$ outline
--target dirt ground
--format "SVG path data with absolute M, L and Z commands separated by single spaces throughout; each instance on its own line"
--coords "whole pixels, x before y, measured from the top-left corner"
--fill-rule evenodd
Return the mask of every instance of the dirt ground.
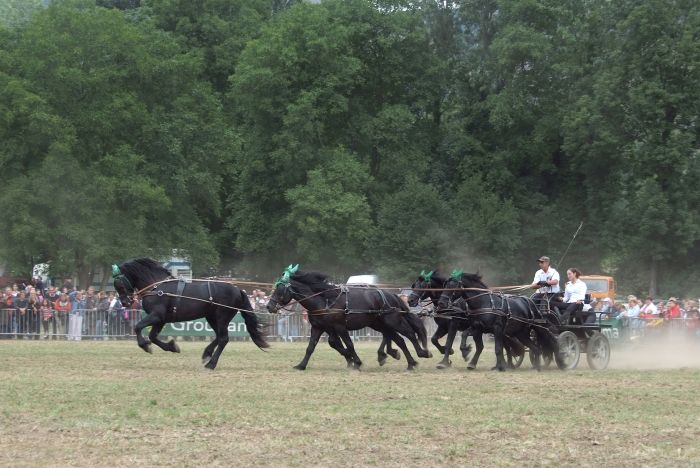
M 493 353 L 487 345 L 478 370 L 471 372 L 455 356 L 452 368 L 441 372 L 435 368 L 438 358 L 422 360 L 417 372 L 405 372 L 405 359 L 379 368 L 376 362 L 376 343 L 361 343 L 358 348 L 365 365 L 362 371 L 345 370 L 344 360 L 325 344 L 320 344 L 306 372 L 291 369 L 302 357 L 305 343 L 274 343 L 269 352 L 262 352 L 249 343 L 231 342 L 215 371 L 204 370 L 199 360 L 204 343 L 181 342 L 182 354 L 177 355 L 156 350 L 152 356 L 144 353 L 132 342 L 0 342 L 0 465 L 25 466 L 48 465 L 264 465 L 287 466 L 313 465 L 496 466 L 547 465 L 700 465 L 700 354 L 697 347 L 667 343 L 655 352 L 636 346 L 614 350 L 610 370 L 588 371 L 584 357 L 577 371 L 547 370 L 539 373 L 528 368 L 502 373 L 491 372 Z

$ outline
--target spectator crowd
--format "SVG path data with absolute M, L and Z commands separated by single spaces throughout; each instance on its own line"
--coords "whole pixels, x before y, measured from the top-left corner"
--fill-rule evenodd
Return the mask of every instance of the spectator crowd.
M 135 299 L 129 308 L 125 308 L 114 292 L 96 291 L 92 286 L 83 291 L 76 288 L 69 282 L 64 283 L 62 287 L 45 287 L 37 278 L 28 284 L 14 284 L 5 288 L 0 297 L 0 338 L 45 339 L 63 337 L 69 340 L 81 340 L 84 335 L 96 339 L 102 339 L 122 337 L 133 334 L 133 326 L 140 317 L 141 305 L 139 300 Z
M 0 293 L 0 339 L 55 339 L 59 337 L 77 341 L 86 336 L 95 340 L 112 338 L 118 339 L 133 335 L 133 328 L 142 313 L 140 300 L 135 297 L 130 307 L 124 307 L 113 291 L 97 291 L 92 287 L 85 289 L 77 289 L 68 281 L 59 288 L 53 286 L 45 287 L 36 279 L 27 284 L 13 284 Z M 629 295 L 626 301 L 613 301 L 607 298 L 593 302 L 591 306 L 601 320 L 619 320 L 623 328 L 629 329 L 632 335 L 647 327 L 664 328 L 683 328 L 700 339 L 700 311 L 697 300 L 680 300 L 674 297 L 659 301 L 647 296 L 642 302 L 635 295 Z M 298 303 L 294 302 L 289 306 L 280 310 L 269 332 L 286 341 L 305 336 L 309 329 L 307 313 Z M 264 291 L 255 289 L 247 295 L 255 312 L 265 313 L 269 298 Z

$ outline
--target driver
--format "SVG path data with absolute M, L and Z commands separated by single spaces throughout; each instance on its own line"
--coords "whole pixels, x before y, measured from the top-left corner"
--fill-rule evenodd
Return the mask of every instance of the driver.
M 551 265 L 551 259 L 547 256 L 541 256 L 537 261 L 540 268 L 535 274 L 533 281 L 530 287 L 537 290 L 532 299 L 539 304 L 545 301 L 548 303 L 551 298 L 560 292 L 560 288 L 559 284 L 560 278 L 559 273 Z

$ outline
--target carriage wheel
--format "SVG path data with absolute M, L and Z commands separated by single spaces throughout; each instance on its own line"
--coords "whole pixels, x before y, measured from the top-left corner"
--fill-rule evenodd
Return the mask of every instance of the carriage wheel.
M 599 332 L 595 332 L 589 339 L 586 346 L 586 356 L 589 367 L 595 370 L 601 370 L 607 368 L 610 358 L 610 345 L 606 336 Z
M 555 358 L 558 368 L 564 370 L 570 370 L 576 368 L 579 362 L 580 356 L 580 348 L 577 336 L 572 331 L 564 331 L 557 338 L 559 349 L 555 356 Z
M 513 366 L 515 369 L 520 368 L 524 360 L 525 354 L 524 350 L 522 353 L 513 355 Z

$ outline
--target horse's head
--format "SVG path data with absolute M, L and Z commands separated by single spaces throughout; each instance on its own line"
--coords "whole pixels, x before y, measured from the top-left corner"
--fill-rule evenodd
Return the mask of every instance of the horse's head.
M 114 287 L 118 294 L 122 305 L 130 307 L 133 294 L 148 286 L 154 285 L 164 280 L 173 278 L 167 270 L 157 261 L 149 258 L 137 258 L 132 260 L 126 261 L 119 265 L 112 265 L 112 274 L 114 282 Z
M 113 285 L 118 295 L 121 304 L 125 307 L 130 307 L 132 303 L 131 297 L 132 299 L 133 294 L 137 292 L 136 288 L 133 286 L 132 282 L 120 269 L 118 265 L 112 265 Z
M 447 309 L 453 301 L 455 297 L 459 295 L 460 293 L 459 289 L 463 288 L 461 279 L 462 271 L 460 270 L 454 270 L 449 278 L 444 282 L 443 289 L 438 301 L 438 309 Z
M 439 308 L 446 308 L 456 301 L 466 301 L 470 299 L 470 296 L 477 295 L 479 290 L 487 291 L 488 287 L 482 281 L 481 276 L 477 273 L 465 273 L 461 270 L 454 270 L 451 275 L 444 284 L 444 289 L 439 300 Z
M 291 276 L 298 271 L 299 265 L 294 266 L 290 264 L 283 272 L 282 276 L 276 280 L 273 286 L 273 291 L 269 299 L 267 306 L 268 313 L 276 313 L 281 308 L 291 302 L 292 298 Z
M 432 277 L 435 271 L 424 272 L 426 271 L 421 271 L 420 275 L 411 287 L 411 294 L 409 295 L 408 302 L 409 306 L 416 307 L 422 299 L 429 295 L 427 289 L 430 289 L 432 285 Z

